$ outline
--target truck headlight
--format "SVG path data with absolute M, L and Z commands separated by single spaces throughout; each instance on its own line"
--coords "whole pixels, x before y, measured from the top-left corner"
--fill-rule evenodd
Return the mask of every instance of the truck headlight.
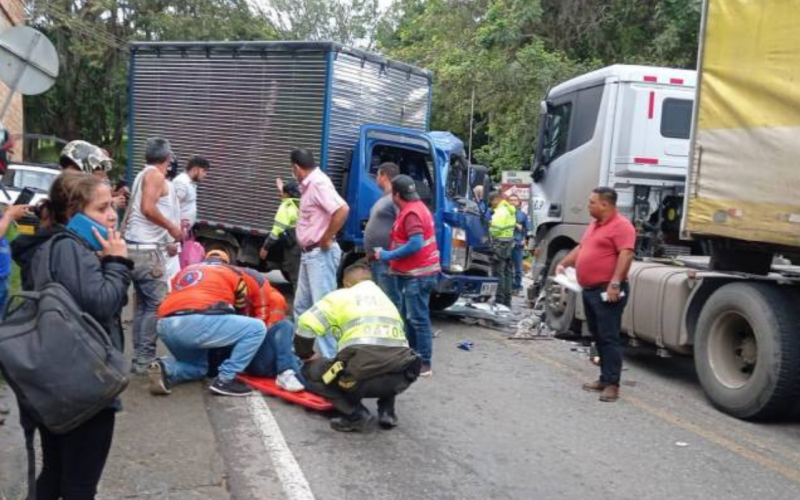
M 460 228 L 453 228 L 452 233 L 450 263 L 450 271 L 453 272 L 461 273 L 465 271 L 467 264 L 467 240 L 465 230 Z

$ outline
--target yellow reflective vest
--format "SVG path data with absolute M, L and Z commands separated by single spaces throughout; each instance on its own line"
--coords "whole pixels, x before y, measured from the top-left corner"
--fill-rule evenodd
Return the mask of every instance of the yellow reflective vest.
M 495 240 L 505 241 L 509 241 L 513 240 L 515 225 L 516 227 L 516 208 L 507 201 L 503 199 L 493 211 L 490 227 L 490 233 Z
M 278 240 L 282 234 L 288 229 L 294 228 L 296 226 L 299 215 L 299 200 L 292 198 L 287 198 L 282 201 L 276 214 L 271 232 L 271 237 Z
M 364 281 L 350 288 L 341 289 L 331 292 L 299 317 L 297 335 L 306 338 L 322 337 L 329 331 L 337 342 L 337 351 L 341 351 L 347 347 L 360 345 L 398 347 L 408 347 L 402 319 L 395 305 L 373 281 Z

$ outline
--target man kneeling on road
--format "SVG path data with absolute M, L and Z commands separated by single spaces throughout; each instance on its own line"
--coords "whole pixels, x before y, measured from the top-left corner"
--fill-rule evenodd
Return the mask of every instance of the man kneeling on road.
M 228 264 L 228 255 L 223 251 L 211 250 L 203 263 L 187 267 L 178 273 L 173 280 L 173 288 L 158 310 L 157 333 L 174 356 L 158 359 L 150 365 L 150 391 L 155 394 L 169 394 L 171 386 L 183 382 L 205 378 L 208 368 L 208 350 L 220 347 L 232 346 L 231 355 L 219 366 L 219 373 L 209 388 L 214 393 L 231 396 L 244 396 L 253 392 L 247 385 L 236 379 L 236 375 L 244 370 L 251 361 L 265 338 L 266 328 L 263 321 L 237 314 L 245 309 L 248 296 L 248 288 L 241 272 Z
M 419 376 L 422 361 L 409 346 L 399 312 L 392 302 L 371 279 L 370 269 L 362 265 L 353 265 L 346 269 L 344 275 L 345 288 L 331 292 L 299 317 L 297 335 L 308 340 L 331 333 L 337 341 L 337 353 L 335 359 L 316 359 L 306 364 L 302 371 L 308 390 L 329 399 L 336 409 L 345 415 L 331 420 L 331 428 L 345 432 L 364 431 L 373 418 L 370 412 L 360 401 L 364 398 L 378 398 L 379 425 L 384 428 L 392 428 L 398 424 L 395 408 L 395 397 L 409 387 Z

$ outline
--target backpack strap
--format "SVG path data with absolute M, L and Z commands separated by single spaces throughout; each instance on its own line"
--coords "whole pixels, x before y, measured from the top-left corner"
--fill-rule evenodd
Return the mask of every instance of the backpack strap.
M 28 493 L 27 500 L 36 500 L 37 496 L 36 483 L 36 469 L 35 446 L 35 438 L 36 426 L 30 423 L 26 424 L 23 423 L 28 470 Z
M 41 268 L 36 271 L 41 274 L 34 273 L 34 286 L 35 290 L 39 290 L 45 285 L 54 281 L 52 269 L 52 250 L 54 245 L 59 241 L 65 239 L 72 239 L 77 238 L 66 230 L 56 233 L 41 247 L 40 251 L 42 251 L 44 260 L 49 264 L 41 270 Z

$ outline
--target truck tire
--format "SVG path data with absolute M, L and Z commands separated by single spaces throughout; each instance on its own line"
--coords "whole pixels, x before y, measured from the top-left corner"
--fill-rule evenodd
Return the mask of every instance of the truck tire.
M 715 407 L 737 418 L 756 420 L 766 420 L 787 416 L 800 396 L 800 314 L 797 310 L 798 296 L 793 290 L 763 283 L 731 283 L 714 292 L 703 307 L 698 321 L 694 347 L 694 358 L 699 380 L 707 396 Z
M 577 334 L 581 333 L 580 321 L 575 319 L 575 310 L 578 297 L 575 293 L 567 290 L 561 286 L 546 280 L 543 286 L 545 287 L 545 314 L 547 325 L 557 334 L 563 334 L 571 332 Z M 555 270 L 559 262 L 568 255 L 571 249 L 564 249 L 557 252 L 551 261 L 548 267 L 547 274 L 548 278 L 555 275 Z
M 458 293 L 437 293 L 435 292 L 430 294 L 430 309 L 433 311 L 441 311 L 451 306 L 457 302 L 460 296 Z

